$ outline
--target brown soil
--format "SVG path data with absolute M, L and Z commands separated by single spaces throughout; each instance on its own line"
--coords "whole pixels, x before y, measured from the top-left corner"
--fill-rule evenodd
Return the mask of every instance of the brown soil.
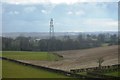
M 40 65 L 53 68 L 64 70 L 69 71 L 71 69 L 76 69 L 76 68 L 78 69 L 83 68 L 94 67 L 98 66 L 98 63 L 96 62 L 97 60 L 97 58 L 102 57 L 103 57 L 105 61 L 104 61 L 102 65 L 109 65 L 118 64 L 118 46 L 117 45 L 111 46 L 102 47 L 87 49 L 79 50 L 75 50 L 61 51 L 55 52 L 58 54 L 63 56 L 64 58 L 63 60 L 57 61 L 44 61 L 28 60 L 30 61 L 26 60 L 22 60 L 22 61 L 38 65 Z

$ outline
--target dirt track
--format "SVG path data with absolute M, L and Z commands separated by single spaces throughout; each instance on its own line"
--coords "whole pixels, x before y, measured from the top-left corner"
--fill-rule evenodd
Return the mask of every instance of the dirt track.
M 107 65 L 118 64 L 118 46 L 117 45 L 111 46 L 110 46 L 95 48 L 80 50 L 75 50 L 63 51 L 59 51 L 55 53 L 62 55 L 64 58 L 63 60 L 59 61 L 51 61 L 53 62 L 47 61 L 30 61 L 32 60 L 27 61 L 23 60 L 26 62 L 28 62 L 34 64 L 45 66 L 53 68 L 55 68 L 69 71 L 71 69 L 81 68 L 85 68 L 89 67 L 98 66 L 97 61 L 96 63 L 97 58 L 102 57 L 103 57 L 105 61 L 104 60 L 103 65 Z

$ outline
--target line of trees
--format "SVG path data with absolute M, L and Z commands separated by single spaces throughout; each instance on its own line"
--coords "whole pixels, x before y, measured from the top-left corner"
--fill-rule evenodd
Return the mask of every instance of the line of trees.
M 94 35 L 89 35 L 89 34 L 85 36 L 81 34 L 79 35 L 78 35 L 76 39 L 71 39 L 71 37 L 69 36 L 64 36 L 64 38 L 62 39 L 58 39 L 54 37 L 55 38 L 48 39 L 44 39 L 38 40 L 34 39 L 31 37 L 24 37 L 20 36 L 14 39 L 10 38 L 2 37 L 2 50 L 4 51 L 8 50 L 19 51 L 52 51 L 67 50 L 82 49 L 96 47 L 102 46 L 103 44 L 114 45 L 118 44 L 119 43 L 118 36 L 115 34 L 109 36 L 104 34 Z

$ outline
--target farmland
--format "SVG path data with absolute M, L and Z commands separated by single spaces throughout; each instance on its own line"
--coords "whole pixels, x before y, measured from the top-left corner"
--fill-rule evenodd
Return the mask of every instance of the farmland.
M 37 65 L 48 67 L 52 68 L 57 69 L 68 71 L 70 71 L 70 69 L 79 69 L 84 68 L 95 67 L 99 65 L 96 63 L 96 59 L 100 57 L 103 57 L 105 61 L 104 61 L 102 65 L 106 66 L 109 65 L 118 64 L 118 45 L 114 45 L 112 46 L 107 46 L 95 48 L 79 50 L 75 50 L 61 51 L 53 52 L 63 56 L 63 58 L 60 57 L 52 53 L 42 52 L 37 52 L 19 51 L 3 51 L 3 57 L 5 57 L 22 61 L 22 62 L 26 62 Z M 10 62 L 6 61 L 3 60 L 3 77 L 23 77 L 42 78 L 56 78 L 60 77 L 62 78 L 66 77 L 59 74 L 57 74 L 50 72 L 42 70 L 35 69 L 31 67 L 25 66 Z M 117 74 L 120 72 L 110 72 L 108 73 L 104 73 L 102 74 L 109 75 L 118 76 Z M 86 72 L 82 72 L 84 73 L 79 73 L 77 74 L 87 75 Z M 25 74 L 23 74 L 21 73 L 25 71 Z M 20 71 L 17 70 L 19 69 Z M 33 76 L 28 76 L 31 75 Z M 13 66 L 14 64 L 14 68 Z M 89 64 L 90 63 L 92 64 Z M 21 74 L 23 75 L 20 75 Z
M 21 78 L 19 77 L 24 78 L 54 78 L 52 77 L 57 78 L 65 78 L 67 77 L 59 74 L 58 74 L 42 70 L 42 69 L 40 70 L 29 67 L 28 67 L 18 64 L 12 62 L 4 61 L 3 59 L 2 63 L 3 61 L 3 66 L 2 64 L 3 69 L 1 70 L 3 70 L 2 74 L 3 72 L 3 77 L 6 78 Z M 33 60 L 48 61 L 48 60 L 51 61 L 57 60 L 61 59 L 61 58 L 51 53 L 51 54 L 46 53 L 48 52 L 33 52 L 17 51 L 3 51 L 3 55 L 1 56 L 5 57 L 18 60 Z M 30 76 L 31 75 L 33 76 Z
M 3 51 L 3 55 L 1 56 L 13 59 L 22 60 L 44 60 L 44 61 L 46 60 L 49 61 L 47 60 L 52 61 L 57 60 L 61 59 L 61 58 L 51 53 L 43 52 L 34 52 L 20 51 Z
M 50 72 L 40 69 L 42 70 L 34 68 L 27 66 L 22 65 L 7 61 L 3 60 L 3 66 L 2 64 L 3 70 L 2 74 L 3 72 L 3 78 L 69 78 L 67 77 L 66 76 L 55 73 Z
M 2 77 L 2 60 L 0 60 L 0 77 Z
M 104 61 L 102 65 L 105 66 L 109 65 L 118 64 L 118 45 L 114 45 L 112 46 L 107 46 L 95 48 L 87 49 L 79 50 L 75 50 L 61 51 L 57 51 L 56 53 L 63 56 L 63 59 L 58 61 L 48 61 L 32 60 L 23 60 L 24 62 L 28 62 L 33 64 L 45 66 L 50 66 L 48 67 L 60 69 L 68 71 L 71 69 L 77 69 L 86 68 L 99 66 L 98 65 L 97 61 L 96 63 L 97 58 L 102 57 L 103 57 L 105 61 Z

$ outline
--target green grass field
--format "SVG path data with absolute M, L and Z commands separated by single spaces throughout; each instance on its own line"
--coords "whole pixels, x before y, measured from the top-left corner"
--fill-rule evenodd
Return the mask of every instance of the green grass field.
M 76 74 L 84 75 L 92 78 L 98 78 L 96 76 L 88 75 L 87 74 L 87 72 L 81 72 Z
M 12 62 L 4 60 L 1 62 L 3 62 L 2 69 L 3 67 L 2 71 L 3 70 L 2 74 L 3 78 L 68 78 L 68 77 L 63 75 L 51 72 L 50 72 L 40 69 L 33 68 L 29 66 L 26 66 Z
M 29 66 L 25 66 L 15 63 L 3 60 L 2 63 L 3 63 L 2 68 L 3 68 L 2 71 L 2 75 L 3 73 L 2 77 L 5 78 L 67 78 L 69 77 L 59 74 L 58 74 L 51 72 L 40 69 L 33 68 Z M 52 54 L 53 53 L 41 52 L 35 52 L 19 51 L 3 51 L 2 54 L 3 57 L 12 58 L 10 59 L 25 60 L 48 60 L 50 61 L 53 60 L 51 61 L 56 60 L 62 59 L 56 55 Z
M 118 71 L 114 72 L 105 73 L 105 75 L 107 75 L 119 77 L 120 76 L 120 72 Z
M 106 75 L 119 77 L 120 72 L 119 71 L 116 71 L 112 72 L 107 72 L 101 73 L 105 75 Z M 95 76 L 87 75 L 87 72 L 81 72 L 76 74 L 84 75 L 92 77 L 96 77 Z
M 51 53 L 45 52 L 34 52 L 20 51 L 3 51 L 2 54 L 3 57 L 12 58 L 10 59 L 24 60 L 50 60 L 48 61 L 53 60 L 58 60 L 62 59 L 58 56 Z
M 0 60 L 0 77 L 2 77 L 2 60 Z

